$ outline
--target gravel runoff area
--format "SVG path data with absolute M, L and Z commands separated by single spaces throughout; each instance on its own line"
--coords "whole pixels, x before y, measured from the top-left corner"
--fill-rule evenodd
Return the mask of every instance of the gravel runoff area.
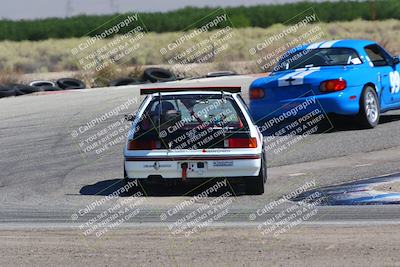
M 254 266 L 400 266 L 400 258 L 399 254 L 400 240 L 399 235 L 393 235 L 400 231 L 400 225 L 372 225 L 368 226 L 352 225 L 305 225 L 297 227 L 277 237 L 264 237 L 257 231 L 251 231 L 247 228 L 210 228 L 200 234 L 194 235 L 189 238 L 173 236 L 166 228 L 135 228 L 115 230 L 100 238 L 87 238 L 78 235 L 77 230 L 64 230 L 56 229 L 50 230 L 6 230 L 0 231 L 0 266 L 57 266 L 61 265 L 74 266 Z

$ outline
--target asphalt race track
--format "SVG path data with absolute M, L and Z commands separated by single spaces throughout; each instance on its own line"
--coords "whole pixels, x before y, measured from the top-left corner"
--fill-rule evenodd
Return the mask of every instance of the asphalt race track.
M 31 95 L 0 99 L 0 227 L 54 225 L 76 225 L 98 215 L 124 198 L 118 197 L 105 202 L 80 217 L 79 211 L 122 186 L 123 164 L 122 150 L 123 142 L 117 143 L 97 154 L 93 151 L 84 152 L 81 145 L 94 133 L 122 119 L 123 115 L 134 111 L 140 103 L 139 91 L 137 87 L 119 87 L 121 88 L 67 91 L 45 95 Z M 287 201 L 269 213 L 258 216 L 256 211 L 271 202 L 309 182 L 318 187 L 329 186 L 351 181 L 396 173 L 400 173 L 400 112 L 391 112 L 382 116 L 381 122 L 377 128 L 372 130 L 359 130 L 350 125 L 345 125 L 336 130 L 311 135 L 288 150 L 276 155 L 268 155 L 269 159 L 268 177 L 266 193 L 261 196 L 245 196 L 240 194 L 240 187 L 234 190 L 228 213 L 217 222 L 221 225 L 253 225 L 272 217 L 293 203 Z M 343 223 L 355 224 L 394 223 L 400 222 L 400 206 L 396 205 L 375 206 L 318 206 L 318 213 L 305 221 L 310 224 Z M 185 185 L 180 185 L 173 190 L 148 189 L 141 205 L 141 211 L 127 220 L 126 226 L 144 223 L 158 225 L 176 221 L 182 213 L 174 214 L 163 219 L 159 219 L 166 211 L 193 196 L 193 189 Z M 98 123 L 88 131 L 72 136 L 81 126 L 127 102 L 130 99 L 137 99 L 129 105 L 129 109 Z M 192 210 L 214 197 L 209 197 L 200 200 L 187 209 Z M 248 96 L 245 89 L 243 95 Z

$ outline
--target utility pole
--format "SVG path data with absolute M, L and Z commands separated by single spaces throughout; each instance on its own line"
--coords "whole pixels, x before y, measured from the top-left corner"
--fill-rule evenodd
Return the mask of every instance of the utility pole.
M 119 13 L 119 5 L 118 0 L 109 0 L 110 2 L 110 6 L 112 13 Z
M 74 11 L 72 3 L 72 0 L 67 0 L 66 7 L 66 17 L 68 17 L 72 16 Z
M 371 20 L 375 20 L 377 19 L 376 8 L 376 4 L 375 0 L 370 0 L 370 8 L 371 16 Z

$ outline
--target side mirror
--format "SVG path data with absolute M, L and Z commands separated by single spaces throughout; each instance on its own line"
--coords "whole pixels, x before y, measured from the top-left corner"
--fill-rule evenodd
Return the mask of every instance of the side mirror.
M 126 114 L 125 116 L 124 114 L 124 119 L 127 121 L 134 121 L 136 117 L 134 114 Z
M 396 65 L 400 63 L 400 57 L 399 56 L 395 56 L 393 59 L 393 64 Z

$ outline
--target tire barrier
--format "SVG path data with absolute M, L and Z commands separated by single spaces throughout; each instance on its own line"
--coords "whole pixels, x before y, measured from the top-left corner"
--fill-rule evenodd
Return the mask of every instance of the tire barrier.
M 57 85 L 62 89 L 85 89 L 86 87 L 85 83 L 80 80 L 71 78 L 63 78 L 56 81 Z
M 151 83 L 160 82 L 175 81 L 176 79 L 175 75 L 171 72 L 168 70 L 161 68 L 146 68 L 143 74 L 143 80 L 153 82 Z

